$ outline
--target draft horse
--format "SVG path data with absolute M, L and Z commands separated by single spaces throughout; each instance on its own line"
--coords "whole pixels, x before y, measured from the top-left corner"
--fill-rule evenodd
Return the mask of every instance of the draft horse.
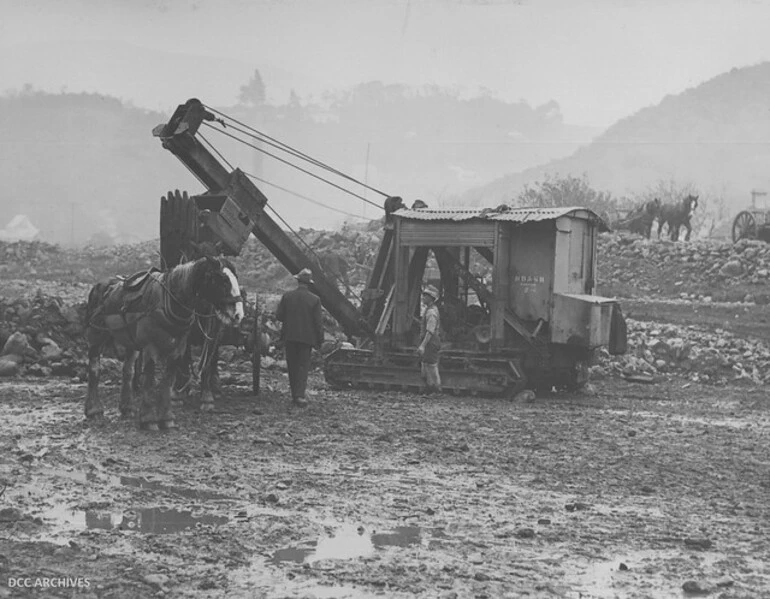
M 681 202 L 674 204 L 665 204 L 661 206 L 658 216 L 658 238 L 660 238 L 662 228 L 664 224 L 668 224 L 668 229 L 671 241 L 678 241 L 679 233 L 683 225 L 686 229 L 685 241 L 689 241 L 692 229 L 691 220 L 693 214 L 698 205 L 698 196 L 689 194 Z
M 199 409 L 203 412 L 213 411 L 214 407 L 214 399 L 220 392 L 218 366 L 220 346 L 224 338 L 232 338 L 235 327 L 228 328 L 217 316 L 212 305 L 202 299 L 196 307 L 197 315 L 195 324 L 191 329 L 186 348 L 182 357 L 178 363 L 178 370 L 174 377 L 171 393 L 172 404 L 181 405 L 182 401 L 189 396 L 190 387 L 196 378 L 200 381 Z M 218 249 L 208 242 L 199 243 L 191 241 L 187 249 L 191 252 L 193 259 L 207 256 L 218 259 L 237 279 L 237 273 L 235 265 L 225 257 L 218 255 Z M 200 355 L 196 367 L 192 354 L 192 347 L 200 347 Z M 246 298 L 245 290 L 241 287 L 239 291 L 245 311 Z M 184 259 L 185 254 L 181 253 L 180 259 Z
M 637 234 L 642 235 L 648 239 L 651 237 L 651 233 L 654 221 L 659 216 L 661 208 L 661 202 L 659 197 L 647 202 L 640 206 L 630 214 L 626 220 L 629 231 Z
M 124 360 L 119 409 L 123 418 L 131 418 L 135 415 L 132 393 L 133 372 L 140 351 L 143 359 L 143 379 L 142 400 L 139 412 L 139 426 L 148 430 L 176 428 L 171 409 L 171 387 L 198 312 L 198 306 L 208 304 L 221 322 L 228 325 L 239 323 L 243 316 L 243 303 L 237 278 L 224 262 L 209 256 L 181 264 L 165 272 L 151 271 L 134 275 L 125 280 L 117 278 L 95 284 L 88 296 L 85 333 L 88 345 L 89 365 L 85 414 L 87 418 L 101 418 L 104 411 L 98 392 L 101 353 L 111 343 Z M 158 387 L 154 390 L 156 366 L 163 366 L 163 375 Z
M 196 378 L 199 380 L 200 386 L 199 408 L 201 412 L 208 412 L 213 410 L 215 396 L 221 392 L 218 367 L 220 346 L 226 332 L 225 327 L 209 305 L 203 307 L 195 325 L 191 330 L 186 349 L 178 365 L 179 369 L 175 375 L 171 393 L 172 401 L 179 404 L 188 396 L 190 387 Z M 196 365 L 192 355 L 192 347 L 200 347 L 200 354 Z M 245 304 L 245 292 L 242 292 L 244 297 Z

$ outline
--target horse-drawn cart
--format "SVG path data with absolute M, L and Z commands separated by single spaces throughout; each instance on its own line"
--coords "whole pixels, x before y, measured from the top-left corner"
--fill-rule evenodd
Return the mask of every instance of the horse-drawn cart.
M 767 192 L 752 191 L 752 209 L 741 211 L 735 218 L 732 225 L 732 240 L 734 243 L 742 239 L 758 239 L 766 242 L 770 242 L 770 209 L 766 205 L 764 209 L 757 208 L 757 197 L 767 197 Z

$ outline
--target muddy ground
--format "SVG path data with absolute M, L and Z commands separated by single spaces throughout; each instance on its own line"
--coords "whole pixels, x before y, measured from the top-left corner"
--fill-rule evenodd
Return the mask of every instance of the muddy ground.
M 753 387 L 706 387 L 673 378 L 644 386 L 615 379 L 596 381 L 586 394 L 541 396 L 532 405 L 469 397 L 424 398 L 410 394 L 328 390 L 319 374 L 313 375 L 311 404 L 306 409 L 292 409 L 287 402 L 287 378 L 281 371 L 263 372 L 261 397 L 251 397 L 248 372 L 235 370 L 214 413 L 200 414 L 192 404 L 178 408 L 180 429 L 165 433 L 142 432 L 117 417 L 117 385 L 106 385 L 108 422 L 86 425 L 82 416 L 83 385 L 66 381 L 28 379 L 0 384 L 0 478 L 6 487 L 0 503 L 0 596 L 91 597 L 679 597 L 701 592 L 721 597 L 770 597 L 770 501 L 770 410 L 766 389 Z M 80 577 L 81 588 L 18 589 L 21 582 Z
M 263 367 L 261 396 L 252 397 L 249 357 L 239 349 L 223 366 L 225 395 L 211 414 L 201 414 L 192 402 L 177 409 L 180 429 L 165 433 L 140 432 L 133 423 L 118 420 L 116 364 L 104 369 L 108 422 L 87 424 L 82 417 L 85 386 L 77 379 L 22 376 L 0 381 L 0 597 L 267 597 L 567 597 L 770 597 L 770 437 L 770 392 L 767 386 L 701 385 L 678 375 L 658 373 L 650 386 L 611 377 L 593 381 L 588 393 L 542 396 L 529 405 L 475 397 L 424 398 L 409 394 L 330 390 L 318 372 L 312 375 L 310 407 L 293 410 L 287 402 L 288 380 L 277 364 Z M 626 315 L 641 321 L 699 326 L 770 341 L 770 305 L 679 300 L 679 291 L 694 292 L 686 276 L 684 286 L 666 294 L 634 289 L 622 302 Z M 67 278 L 60 267 L 72 260 L 40 259 L 53 269 L 50 280 L 3 281 L 3 297 L 28 297 L 41 291 L 66 298 L 84 298 L 96 268 L 103 260 L 90 257 L 81 264 L 88 273 Z M 649 280 L 662 279 L 657 267 L 639 259 L 630 271 L 649 269 Z M 729 281 L 713 297 L 727 296 Z

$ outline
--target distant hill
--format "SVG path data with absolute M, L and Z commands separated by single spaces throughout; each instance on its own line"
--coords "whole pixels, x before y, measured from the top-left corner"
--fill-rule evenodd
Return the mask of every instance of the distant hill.
M 0 212 L 7 220 L 16 215 L 25 215 L 40 231 L 39 238 L 46 241 L 65 243 L 86 241 L 93 235 L 100 232 L 125 241 L 133 241 L 157 236 L 159 197 L 183 182 L 194 183 L 185 169 L 151 135 L 152 128 L 168 119 L 166 115 L 124 106 L 119 100 L 93 94 L 74 94 L 54 95 L 30 92 L 0 99 L 0 129 L 3 133 L 0 149 Z
M 374 82 L 315 101 L 293 97 L 286 105 L 237 106 L 221 110 L 336 168 L 388 193 L 440 202 L 442 198 L 498 176 L 567 155 L 590 140 L 597 131 L 565 124 L 555 101 L 535 108 L 523 102 L 507 103 L 488 97 L 461 99 L 442 89 L 416 90 Z M 41 240 L 59 243 L 82 243 L 96 238 L 132 242 L 158 237 L 158 199 L 169 190 L 184 189 L 196 194 L 204 190 L 194 177 L 150 134 L 154 126 L 168 121 L 170 114 L 136 108 L 106 95 L 79 93 L 50 94 L 27 88 L 0 98 L 0 175 L 4 181 L 0 194 L 0 212 L 7 219 L 24 214 L 39 231 Z M 364 214 L 360 199 L 347 196 L 242 145 L 232 163 L 273 183 L 356 215 L 374 218 L 379 210 L 370 206 Z M 340 214 L 289 193 L 265 187 L 272 204 L 294 226 L 329 226 L 342 220 Z M 379 205 L 383 199 L 370 193 L 368 197 Z
M 770 62 L 733 70 L 675 96 L 668 96 L 656 106 L 645 108 L 613 125 L 591 143 L 569 156 L 544 165 L 512 173 L 453 197 L 452 203 L 475 205 L 495 205 L 516 197 L 524 185 L 543 180 L 547 176 L 585 175 L 593 187 L 622 197 L 642 194 L 663 180 L 683 186 L 690 185 L 713 201 L 724 200 L 724 216 L 730 216 L 750 203 L 750 190 L 755 189 L 770 190 Z

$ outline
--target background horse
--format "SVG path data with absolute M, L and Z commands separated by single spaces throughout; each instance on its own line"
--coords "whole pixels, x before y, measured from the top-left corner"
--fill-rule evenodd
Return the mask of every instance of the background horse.
M 153 430 L 175 427 L 170 404 L 171 386 L 196 316 L 196 308 L 202 301 L 210 304 L 216 317 L 225 324 L 238 323 L 243 317 L 243 305 L 237 278 L 220 260 L 207 257 L 179 265 L 166 272 L 139 273 L 126 280 L 116 279 L 96 284 L 89 293 L 86 311 L 86 337 L 89 348 L 88 389 L 85 406 L 86 418 L 102 417 L 104 411 L 98 392 L 101 353 L 108 344 L 112 343 L 124 359 L 120 406 L 121 416 L 133 417 L 132 392 L 133 370 L 140 350 L 143 356 L 144 390 L 139 418 L 140 426 Z M 155 394 L 155 406 L 151 395 L 155 381 L 154 373 L 157 363 L 164 366 L 163 378 Z
M 637 234 L 642 235 L 648 239 L 650 238 L 654 220 L 659 216 L 661 208 L 661 203 L 660 199 L 656 198 L 647 202 L 635 210 L 626 220 L 629 231 Z
M 689 241 L 692 229 L 691 222 L 692 215 L 698 204 L 698 197 L 690 194 L 677 204 L 665 204 L 661 206 L 658 218 L 659 222 L 658 227 L 658 238 L 660 238 L 662 228 L 664 224 L 668 224 L 668 228 L 670 235 L 671 241 L 678 241 L 680 228 L 684 226 L 687 232 L 684 240 Z

